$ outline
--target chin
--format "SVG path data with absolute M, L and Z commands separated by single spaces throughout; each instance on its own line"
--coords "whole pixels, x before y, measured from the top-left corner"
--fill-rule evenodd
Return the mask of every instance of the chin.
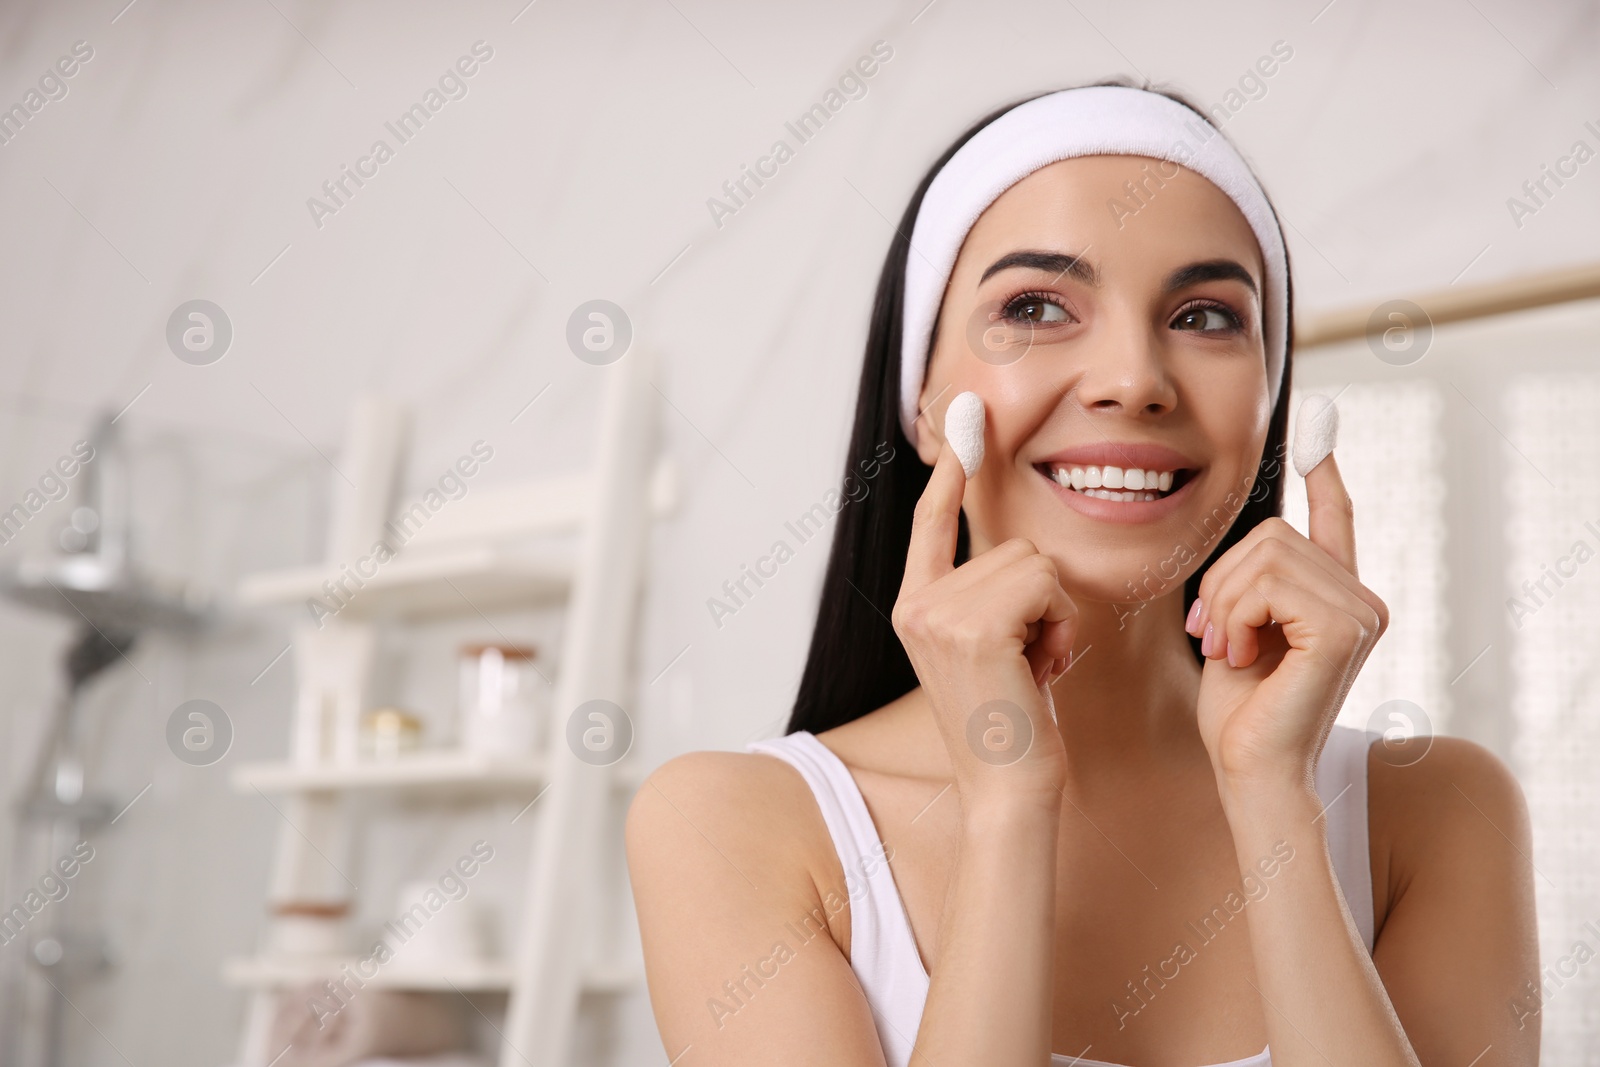
M 1191 566 L 1175 567 L 1169 551 L 1158 558 L 1133 561 L 1107 561 L 1105 568 L 1095 567 L 1100 573 L 1092 576 L 1079 573 L 1094 563 L 1080 557 L 1070 562 L 1053 553 L 1061 572 L 1061 583 L 1068 595 L 1079 601 L 1121 605 L 1118 613 L 1135 609 L 1163 596 L 1175 593 L 1181 595 L 1185 581 L 1195 568 Z

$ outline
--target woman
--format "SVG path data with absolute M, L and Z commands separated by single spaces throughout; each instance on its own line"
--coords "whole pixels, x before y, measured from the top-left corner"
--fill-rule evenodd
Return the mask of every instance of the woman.
M 1517 782 L 1485 749 L 1449 737 L 1395 744 L 1332 723 L 1346 691 L 1388 621 L 1384 603 L 1358 580 L 1350 503 L 1331 455 L 1308 471 L 1309 538 L 1280 520 L 1292 309 L 1286 254 L 1276 217 L 1242 158 L 1199 113 L 1171 96 L 1118 84 L 1049 93 L 988 117 L 948 151 L 918 188 L 887 258 L 870 332 L 847 475 L 870 478 L 868 495 L 841 512 L 809 659 L 787 736 L 744 753 L 692 753 L 659 767 L 636 797 L 627 822 L 629 858 L 653 1005 L 669 1059 L 687 1065 L 1085 1065 L 1534 1064 L 1539 1029 L 1524 1005 L 1538 971 L 1527 817 Z M 946 409 L 972 392 L 983 457 L 957 456 L 946 434 Z

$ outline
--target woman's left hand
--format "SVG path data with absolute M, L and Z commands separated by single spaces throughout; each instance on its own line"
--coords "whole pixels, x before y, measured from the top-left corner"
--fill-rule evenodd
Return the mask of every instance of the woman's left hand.
M 1198 704 L 1198 726 L 1222 787 L 1264 785 L 1309 788 L 1321 747 L 1355 676 L 1389 622 L 1385 603 L 1357 579 L 1353 515 L 1350 499 L 1330 453 L 1305 478 L 1309 510 L 1309 539 L 1278 517 L 1262 522 L 1211 566 L 1199 588 L 1200 613 L 1188 632 L 1203 639 L 1204 664 Z

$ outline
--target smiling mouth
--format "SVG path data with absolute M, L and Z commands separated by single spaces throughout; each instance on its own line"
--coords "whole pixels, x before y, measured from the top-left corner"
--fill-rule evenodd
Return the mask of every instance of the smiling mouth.
M 1063 488 L 1092 498 L 1115 502 L 1151 502 L 1170 495 L 1180 489 L 1196 472 L 1188 469 L 1156 470 L 1089 465 L 1039 464 L 1035 469 Z

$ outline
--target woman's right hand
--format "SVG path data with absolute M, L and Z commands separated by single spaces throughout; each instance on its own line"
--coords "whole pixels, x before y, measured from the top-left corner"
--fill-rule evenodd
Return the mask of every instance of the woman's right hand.
M 1022 799 L 1057 805 L 1065 781 L 1066 761 L 1048 685 L 1067 669 L 1077 626 L 1077 608 L 1059 583 L 1055 563 L 1024 538 L 1010 539 L 958 567 L 953 566 L 966 476 L 948 441 L 942 443 L 930 480 L 916 507 L 904 576 L 892 621 L 921 683 L 950 756 L 964 807 L 989 800 Z

